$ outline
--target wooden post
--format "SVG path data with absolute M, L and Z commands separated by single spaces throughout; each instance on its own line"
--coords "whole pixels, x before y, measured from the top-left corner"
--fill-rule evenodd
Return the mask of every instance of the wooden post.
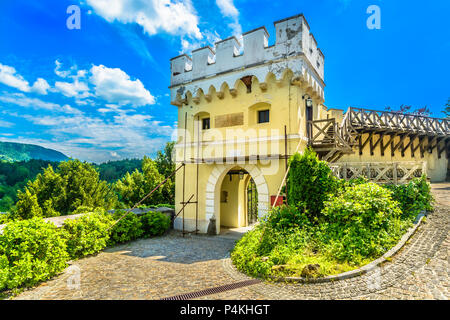
M 197 118 L 197 142 L 198 140 L 197 149 L 197 155 L 196 174 L 196 225 L 195 234 L 198 234 L 198 200 L 199 202 L 198 193 L 198 187 L 199 171 L 199 167 L 200 147 L 200 124 L 199 115 Z
M 398 166 L 397 162 L 394 162 L 393 167 L 393 176 L 394 184 L 398 184 L 397 170 L 397 166 Z
M 285 171 L 287 172 L 288 165 L 288 161 L 287 156 L 288 156 L 287 143 L 287 129 L 285 124 L 284 128 L 285 134 Z M 285 200 L 287 206 L 288 187 L 288 180 L 286 180 L 285 187 Z
M 344 163 L 343 168 L 343 177 L 346 181 L 347 179 L 347 163 Z
M 182 194 L 183 204 L 185 201 L 185 181 L 186 161 L 186 149 L 187 129 L 187 111 L 185 114 L 185 123 L 184 130 L 185 128 L 184 147 L 184 157 L 183 164 L 184 162 L 183 171 L 183 189 Z M 183 205 L 182 212 L 182 232 L 183 238 L 185 235 L 185 211 L 184 209 L 185 205 Z

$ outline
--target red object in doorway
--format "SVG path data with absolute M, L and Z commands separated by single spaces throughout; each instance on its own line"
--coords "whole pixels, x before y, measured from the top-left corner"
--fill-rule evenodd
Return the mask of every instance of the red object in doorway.
M 274 207 L 280 206 L 283 205 L 284 201 L 284 196 L 278 196 L 278 198 L 275 204 L 275 201 L 276 195 L 272 195 L 271 198 L 271 206 Z

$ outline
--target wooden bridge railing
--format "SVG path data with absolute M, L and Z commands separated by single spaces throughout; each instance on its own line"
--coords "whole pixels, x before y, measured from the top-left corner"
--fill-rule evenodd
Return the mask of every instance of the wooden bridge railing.
M 440 136 L 450 135 L 450 120 L 448 119 L 436 118 L 412 114 L 407 114 L 392 112 L 370 110 L 351 107 L 346 114 L 346 125 L 355 129 L 377 129 L 404 132 L 410 132 L 420 134 L 424 134 Z
M 336 163 L 329 164 L 335 176 L 341 179 L 347 179 L 345 180 L 360 178 L 364 177 L 373 182 L 391 184 L 401 184 L 406 183 L 415 177 L 419 177 L 427 172 L 426 162 L 405 161 L 403 162 L 376 162 L 364 163 L 360 162 Z

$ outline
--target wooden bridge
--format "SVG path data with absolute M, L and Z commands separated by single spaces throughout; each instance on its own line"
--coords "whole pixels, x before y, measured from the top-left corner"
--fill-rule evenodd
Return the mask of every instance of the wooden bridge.
M 423 159 L 425 152 L 432 153 L 435 149 L 440 159 L 445 150 L 445 157 L 450 158 L 450 119 L 434 118 L 420 115 L 362 109 L 358 108 L 349 108 L 345 114 L 342 122 L 338 123 L 334 118 L 329 119 L 308 121 L 308 130 L 309 144 L 318 154 L 321 159 L 331 163 L 335 162 L 345 154 L 351 154 L 357 151 L 362 155 L 364 148 L 369 144 L 371 155 L 374 155 L 375 150 L 379 145 L 382 157 L 390 146 L 391 155 L 395 156 L 395 152 L 401 152 L 402 158 L 409 147 L 413 158 L 418 152 Z M 399 137 L 398 143 L 393 142 Z M 389 137 L 386 143 L 384 137 Z

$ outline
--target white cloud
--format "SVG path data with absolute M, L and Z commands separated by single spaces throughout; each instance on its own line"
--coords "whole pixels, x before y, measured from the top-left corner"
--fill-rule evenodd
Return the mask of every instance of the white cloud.
M 239 12 L 235 6 L 233 0 L 216 0 L 216 3 L 220 10 L 223 16 L 231 18 L 233 20 L 229 25 L 229 26 L 233 31 L 234 35 L 239 37 L 242 33 L 242 28 L 239 22 Z
M 67 155 L 89 161 L 101 162 L 113 158 L 142 157 L 162 148 L 173 132 L 174 128 L 162 125 L 158 122 L 153 120 L 151 116 L 146 114 L 119 115 L 108 119 L 81 114 L 72 116 L 63 115 L 55 116 L 44 116 L 16 115 L 26 119 L 35 125 L 48 127 L 45 131 L 53 136 L 50 142 L 42 139 L 24 138 L 21 142 L 35 143 L 61 151 Z
M 97 66 L 93 65 L 90 71 L 92 75 L 89 80 L 95 87 L 95 95 L 111 103 L 121 105 L 125 105 L 129 104 L 136 107 L 139 106 L 150 105 L 155 103 L 155 99 L 145 87 L 139 79 L 131 80 L 129 75 L 120 69 L 118 68 L 109 68 L 102 65 Z
M 198 18 L 190 0 L 181 0 L 177 1 L 167 0 L 87 0 L 87 2 L 94 10 L 99 15 L 110 22 L 117 20 L 122 23 L 136 23 L 143 27 L 144 30 L 147 34 L 152 35 L 162 32 L 178 35 L 188 35 L 195 38 L 202 38 L 198 25 Z
M 75 80 L 75 81 L 71 83 L 67 82 L 58 82 L 60 81 L 55 82 L 55 89 L 64 95 L 64 96 L 69 97 L 85 98 L 90 96 L 89 89 L 88 85 L 84 82 L 81 82 L 77 80 Z
M 46 80 L 42 78 L 38 78 L 33 85 L 31 89 L 31 91 L 44 95 L 46 95 L 48 90 L 50 89 L 50 86 Z
M 216 3 L 223 15 L 232 17 L 236 17 L 240 14 L 234 5 L 233 0 L 216 0 Z
M 61 70 L 62 64 L 59 60 L 55 60 L 55 64 L 56 66 L 54 70 L 55 74 L 59 76 L 60 77 L 65 78 L 69 76 L 71 72 L 69 71 L 71 70 Z
M 15 125 L 14 123 L 6 121 L 0 119 L 0 127 L 7 128 L 9 128 Z
M 44 110 L 62 112 L 69 114 L 78 114 L 82 113 L 79 109 L 73 108 L 68 105 L 62 106 L 58 104 L 50 102 L 47 102 L 37 98 L 32 98 L 28 97 L 21 93 L 3 93 L 0 97 L 0 101 L 11 104 L 17 105 L 23 107 L 31 108 L 37 110 Z
M 15 68 L 8 66 L 4 65 L 0 63 L 0 82 L 6 85 L 21 90 L 19 91 L 29 92 L 30 90 L 29 83 L 19 74 L 17 74 Z
M 17 73 L 15 68 L 10 66 L 4 65 L 0 63 L 0 82 L 6 85 L 17 89 L 23 92 L 35 92 L 44 95 L 46 95 L 50 87 L 46 80 L 42 78 L 38 78 L 30 88 L 29 82 L 22 77 L 21 75 Z

